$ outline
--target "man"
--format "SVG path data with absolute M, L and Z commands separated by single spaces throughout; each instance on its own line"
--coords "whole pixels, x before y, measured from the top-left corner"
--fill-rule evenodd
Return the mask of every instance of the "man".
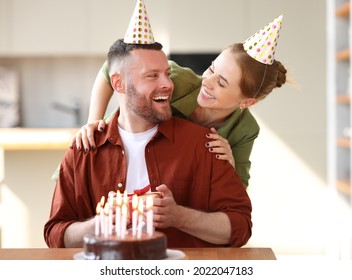
M 83 153 L 75 148 L 68 150 L 61 164 L 59 176 L 55 190 L 49 219 L 44 228 L 45 240 L 49 247 L 82 247 L 83 236 L 88 233 L 94 233 L 94 222 L 95 208 L 101 197 L 111 191 L 131 191 L 151 184 L 151 191 L 158 191 L 164 194 L 162 198 L 154 199 L 154 226 L 168 236 L 168 247 L 244 246 L 251 235 L 251 204 L 247 193 L 233 167 L 226 161 L 218 161 L 204 146 L 207 141 L 205 135 L 209 130 L 187 121 L 172 117 L 170 106 L 173 85 L 169 77 L 170 71 L 168 61 L 159 43 L 147 44 L 127 44 L 118 39 L 111 47 L 108 55 L 109 71 L 113 88 L 118 95 L 120 108 L 103 133 L 96 136 L 97 149 L 88 153 Z M 139 146 L 140 152 L 134 153 Z

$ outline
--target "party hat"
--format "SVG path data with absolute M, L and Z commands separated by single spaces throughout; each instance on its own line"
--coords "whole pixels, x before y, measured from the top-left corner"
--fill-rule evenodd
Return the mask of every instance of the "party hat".
M 147 11 L 145 5 L 142 0 L 138 0 L 136 4 L 135 9 L 132 16 L 130 21 L 129 26 L 125 35 L 124 40 L 125 43 L 134 44 L 152 44 L 155 42 L 148 16 Z
M 270 65 L 274 62 L 276 48 L 277 44 L 277 40 L 279 37 L 283 15 L 281 15 L 275 19 L 270 23 L 262 29 L 257 32 L 257 33 L 250 37 L 243 43 L 244 49 L 251 57 L 260 62 L 266 64 Z

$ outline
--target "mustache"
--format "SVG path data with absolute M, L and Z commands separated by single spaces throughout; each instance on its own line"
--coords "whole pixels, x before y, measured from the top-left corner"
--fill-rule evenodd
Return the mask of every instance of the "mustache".
M 152 96 L 165 95 L 169 95 L 170 99 L 171 98 L 173 91 L 174 90 L 168 89 L 160 89 L 153 91 Z

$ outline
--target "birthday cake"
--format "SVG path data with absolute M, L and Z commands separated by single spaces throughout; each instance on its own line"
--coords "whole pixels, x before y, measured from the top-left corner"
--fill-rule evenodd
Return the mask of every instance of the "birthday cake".
M 153 198 L 162 196 L 157 192 L 150 192 L 150 185 L 143 189 L 136 190 L 131 194 L 117 192 L 116 195 L 110 193 L 107 203 L 103 196 L 97 207 L 97 214 L 95 217 L 95 234 L 85 235 L 83 239 L 84 255 L 84 259 L 99 260 L 152 260 L 163 259 L 167 257 L 167 239 L 165 234 L 154 230 L 153 223 Z
M 101 260 L 155 260 L 167 258 L 167 238 L 163 233 L 156 231 L 150 236 L 143 232 L 141 237 L 139 238 L 132 236 L 132 232 L 128 231 L 122 240 L 120 237 L 112 236 L 105 238 L 104 236 L 86 235 L 84 238 L 84 259 Z

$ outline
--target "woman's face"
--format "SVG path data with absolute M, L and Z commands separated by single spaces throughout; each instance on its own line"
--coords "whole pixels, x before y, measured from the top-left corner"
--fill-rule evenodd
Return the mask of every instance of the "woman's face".
M 242 73 L 240 68 L 237 63 L 233 54 L 228 50 L 224 50 L 213 62 L 211 66 L 203 73 L 203 77 L 202 86 L 197 98 L 198 104 L 203 108 L 227 110 L 232 111 L 236 110 L 245 98 L 242 94 L 239 84 L 241 79 Z

